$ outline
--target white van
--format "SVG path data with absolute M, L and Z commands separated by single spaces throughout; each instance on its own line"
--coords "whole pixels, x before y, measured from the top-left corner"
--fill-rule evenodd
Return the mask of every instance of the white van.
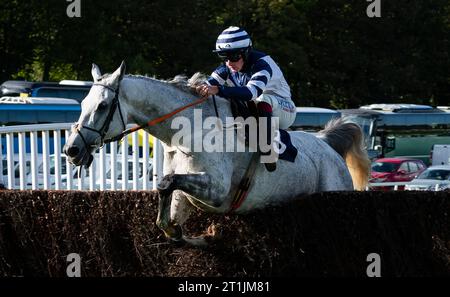
M 431 161 L 432 166 L 437 165 L 450 165 L 450 144 L 437 144 L 433 145 L 432 150 L 430 155 Z

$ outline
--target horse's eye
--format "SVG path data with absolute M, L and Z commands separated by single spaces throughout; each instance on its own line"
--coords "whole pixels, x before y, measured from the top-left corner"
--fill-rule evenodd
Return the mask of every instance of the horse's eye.
M 101 111 L 106 109 L 107 107 L 107 103 L 105 102 L 101 102 L 98 107 L 98 111 L 99 109 Z

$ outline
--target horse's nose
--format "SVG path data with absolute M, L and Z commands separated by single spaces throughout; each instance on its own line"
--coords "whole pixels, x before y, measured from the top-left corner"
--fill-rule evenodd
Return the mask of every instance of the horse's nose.
M 78 147 L 76 146 L 71 146 L 67 148 L 67 147 L 64 148 L 65 154 L 70 157 L 72 157 L 72 158 L 77 156 L 78 155 L 80 151 Z

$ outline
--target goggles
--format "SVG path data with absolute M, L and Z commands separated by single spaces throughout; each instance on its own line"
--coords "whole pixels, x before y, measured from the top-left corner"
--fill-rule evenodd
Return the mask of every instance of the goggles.
M 232 62 L 236 62 L 240 60 L 243 57 L 241 52 L 229 52 L 227 53 L 218 53 L 219 58 L 220 58 L 225 62 L 229 61 Z

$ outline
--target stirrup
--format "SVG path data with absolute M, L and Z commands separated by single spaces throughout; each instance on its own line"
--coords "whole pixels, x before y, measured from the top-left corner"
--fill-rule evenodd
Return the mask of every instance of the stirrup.
M 276 170 L 276 162 L 272 162 L 274 163 L 264 163 L 265 167 L 266 167 L 267 171 L 272 172 Z

